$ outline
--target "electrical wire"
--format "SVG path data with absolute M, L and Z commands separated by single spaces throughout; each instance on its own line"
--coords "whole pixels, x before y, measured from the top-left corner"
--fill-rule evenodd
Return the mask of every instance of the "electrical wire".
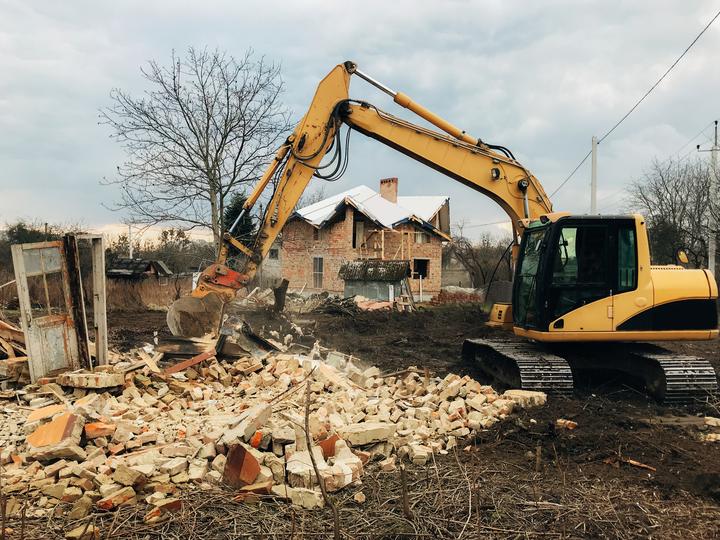
M 629 110 L 626 114 L 621 117 L 605 134 L 598 139 L 598 144 L 604 140 L 632 114 L 637 108 L 654 90 L 667 76 L 683 58 L 701 37 L 720 16 L 720 10 L 715 15 L 685 49 L 663 74 Z M 577 171 L 585 162 L 592 153 L 592 150 L 590 150 L 567 177 L 563 181 L 550 195 L 552 197 L 572 178 Z
M 720 10 L 715 15 L 675 61 L 664 73 L 636 103 L 632 107 L 613 127 L 598 140 L 598 145 L 606 138 L 640 105 L 665 78 L 690 50 L 705 32 L 715 21 L 720 15 Z
M 564 187 L 567 183 L 591 155 L 593 150 L 590 150 L 582 159 L 569 175 L 565 178 L 561 184 L 550 194 L 550 198 L 551 198 Z
M 510 223 L 510 219 L 505 219 L 505 220 L 476 224 L 467 225 L 463 226 L 463 229 L 468 228 L 475 228 L 489 226 L 493 225 Z

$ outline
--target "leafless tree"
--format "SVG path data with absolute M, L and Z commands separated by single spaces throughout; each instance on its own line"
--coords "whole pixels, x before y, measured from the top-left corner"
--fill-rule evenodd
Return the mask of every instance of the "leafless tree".
M 326 198 L 325 191 L 325 186 L 321 185 L 318 188 L 311 192 L 307 192 L 301 196 L 296 205 L 295 210 L 300 209 L 311 205 L 320 202 Z
M 709 166 L 701 159 L 679 161 L 671 160 L 660 162 L 655 159 L 642 178 L 633 182 L 629 188 L 628 210 L 642 213 L 646 217 L 649 233 L 653 262 L 665 264 L 675 262 L 676 251 L 683 248 L 687 253 L 692 264 L 698 268 L 707 264 L 709 197 L 711 174 Z M 716 207 L 713 212 L 717 213 Z
M 458 224 L 452 241 L 446 245 L 447 255 L 454 257 L 460 262 L 470 275 L 473 286 L 477 287 L 487 284 L 491 277 L 494 281 L 511 279 L 512 275 L 509 251 L 506 248 L 510 242 L 510 238 L 498 240 L 488 233 L 483 233 L 475 243 L 464 235 L 463 224 Z M 497 271 L 492 275 L 497 266 Z
M 283 89 L 279 66 L 256 58 L 250 49 L 239 59 L 217 50 L 189 48 L 185 58 L 178 58 L 173 51 L 170 66 L 163 66 L 153 60 L 140 71 L 151 87 L 140 97 L 116 88 L 111 93 L 112 105 L 100 110 L 100 121 L 112 129 L 112 137 L 124 145 L 128 159 L 117 168 L 117 176 L 104 182 L 120 186 L 122 198 L 115 208 L 128 211 L 130 220 L 135 223 L 152 224 L 163 222 L 189 229 L 200 227 L 212 230 L 217 250 L 227 224 L 223 223 L 224 207 L 234 192 L 245 190 L 260 177 L 289 128 L 289 113 L 280 100 Z

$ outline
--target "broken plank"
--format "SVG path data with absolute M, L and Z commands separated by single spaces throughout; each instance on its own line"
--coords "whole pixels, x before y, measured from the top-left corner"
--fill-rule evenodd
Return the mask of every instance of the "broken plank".
M 146 352 L 142 349 L 139 349 L 138 352 L 139 356 L 143 359 L 150 370 L 154 373 L 159 374 L 163 371 L 158 367 L 157 363 L 164 357 L 164 353 L 157 353 L 152 357 Z
M 17 342 L 24 345 L 25 343 L 25 336 L 22 330 L 7 322 L 0 320 L 0 336 L 8 340 Z
M 5 350 L 5 352 L 8 358 L 12 358 L 16 357 L 14 347 L 7 341 L 1 337 L 0 338 L 0 347 Z
M 189 359 L 179 363 L 175 365 L 164 370 L 164 374 L 168 375 L 182 371 L 197 364 L 210 358 L 216 355 L 216 350 L 213 348 Z
M 155 347 L 155 351 L 175 355 L 189 355 L 193 356 L 206 351 L 214 345 L 214 340 L 209 340 L 175 337 L 162 338 L 160 343 Z

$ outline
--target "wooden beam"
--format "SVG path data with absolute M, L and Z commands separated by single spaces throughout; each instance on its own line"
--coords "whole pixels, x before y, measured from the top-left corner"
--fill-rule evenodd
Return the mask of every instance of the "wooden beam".
M 175 365 L 164 370 L 165 375 L 169 375 L 184 370 L 210 358 L 216 355 L 215 347 L 211 349 L 199 354 L 185 361 L 179 363 Z

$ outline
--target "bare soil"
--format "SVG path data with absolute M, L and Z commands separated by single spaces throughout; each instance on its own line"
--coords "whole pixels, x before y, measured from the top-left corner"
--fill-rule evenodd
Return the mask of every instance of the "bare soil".
M 520 537 L 549 536 L 563 538 L 720 538 L 720 443 L 700 442 L 701 426 L 688 424 L 658 425 L 656 419 L 720 414 L 713 404 L 694 409 L 665 407 L 619 380 L 608 376 L 578 388 L 572 399 L 550 398 L 546 406 L 526 411 L 462 444 L 460 451 L 439 457 L 434 466 L 409 468 L 411 501 L 419 508 L 423 503 L 420 498 L 445 493 L 448 500 L 435 502 L 436 514 L 412 518 L 435 521 L 434 529 L 423 520 L 399 532 L 395 517 L 401 513 L 399 500 L 367 500 L 366 515 L 376 512 L 374 533 L 356 535 L 374 538 L 414 537 L 429 529 L 435 537 Z M 324 345 L 359 357 L 389 373 L 412 365 L 429 369 L 441 376 L 448 372 L 480 376 L 475 366 L 462 363 L 460 352 L 463 339 L 493 334 L 482 325 L 485 318 L 476 305 L 438 306 L 411 314 L 365 312 L 350 316 L 318 314 L 289 316 Z M 152 340 L 154 332 L 167 333 L 162 312 L 110 313 L 111 343 L 126 349 Z M 720 345 L 716 342 L 665 344 L 668 348 L 708 358 L 720 372 Z M 253 328 L 287 330 L 288 322 L 264 311 L 250 317 Z M 557 418 L 573 419 L 579 426 L 572 431 L 555 429 Z M 428 484 L 422 493 L 412 491 L 424 481 Z M 655 470 L 627 464 L 632 459 Z M 467 479 L 467 490 L 457 485 Z

